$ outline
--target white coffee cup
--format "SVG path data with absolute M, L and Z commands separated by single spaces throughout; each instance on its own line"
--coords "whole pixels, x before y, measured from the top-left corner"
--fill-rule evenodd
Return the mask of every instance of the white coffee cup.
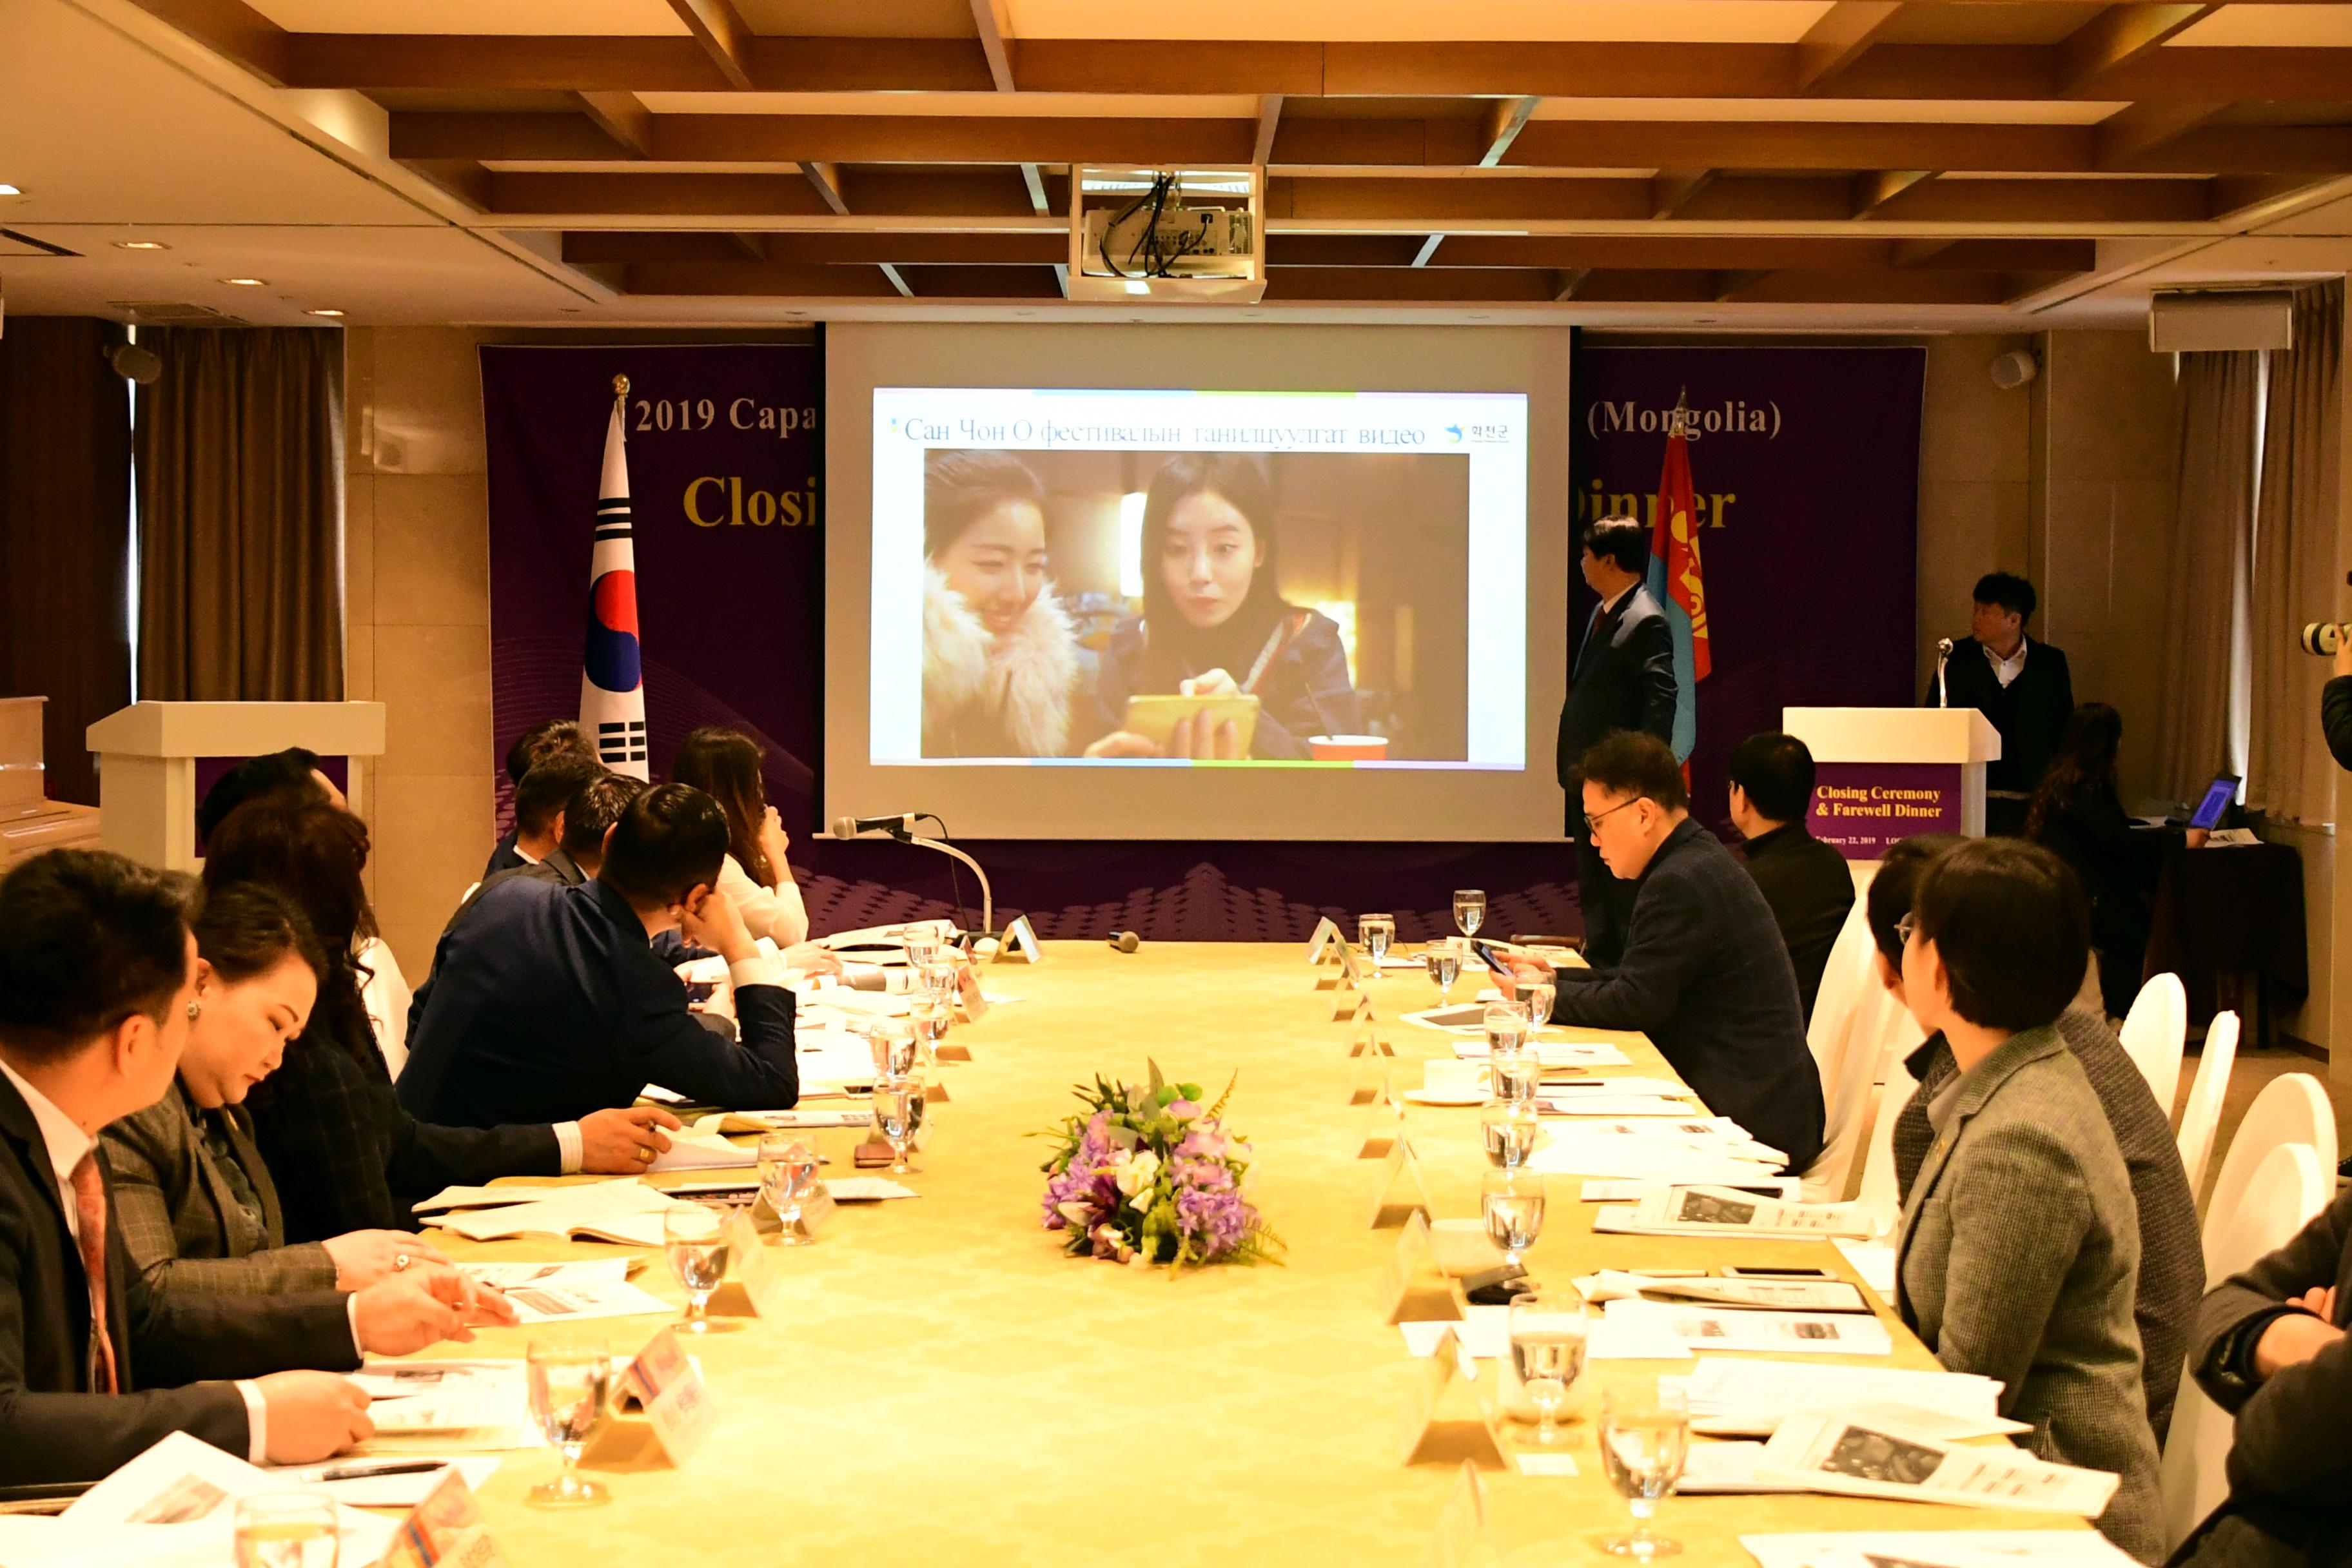
M 1450 1099 L 1465 1099 L 1484 1096 L 1487 1091 L 1486 1067 L 1481 1062 L 1440 1057 L 1424 1063 L 1423 1089 L 1430 1095 Z

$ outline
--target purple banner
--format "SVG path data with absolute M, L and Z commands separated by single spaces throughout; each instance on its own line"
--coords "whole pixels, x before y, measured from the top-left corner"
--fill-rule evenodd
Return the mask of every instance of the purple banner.
M 1835 847 L 1850 860 L 1877 860 L 1896 841 L 1921 834 L 1963 832 L 1963 767 L 1955 763 L 1828 763 L 1817 764 L 1817 784 L 1807 813 L 1807 825 L 1813 837 Z
M 1688 455 L 1696 497 L 1713 673 L 1696 684 L 1696 746 L 1689 759 L 1695 816 L 1728 841 L 1727 755 L 1748 734 L 1778 729 L 1784 706 L 1908 706 L 1918 699 L 1913 681 L 1917 473 L 1926 351 L 1914 348 L 1601 348 L 1581 351 L 1573 374 L 1575 527 L 1595 517 L 1632 511 L 1653 525 L 1670 413 L 1683 396 L 1697 419 Z M 1580 628 L 1592 603 L 1580 578 L 1575 584 L 1570 626 Z

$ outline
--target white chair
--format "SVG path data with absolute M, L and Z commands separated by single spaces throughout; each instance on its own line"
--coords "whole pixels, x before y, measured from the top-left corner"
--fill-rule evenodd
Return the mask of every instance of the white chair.
M 2296 1072 L 2275 1079 L 2256 1096 L 2236 1128 L 2204 1210 L 2203 1240 L 2207 1284 L 2216 1284 L 2235 1269 L 2223 1267 L 2221 1241 L 2261 1163 L 2272 1149 L 2285 1144 L 2305 1144 L 2314 1149 L 2323 1169 L 2333 1173 L 2338 1159 L 2337 1135 L 2334 1110 L 2323 1082 L 2313 1075 Z
M 2192 1195 L 2201 1187 L 2240 1038 L 2241 1022 L 2234 1011 L 2217 1013 L 2209 1028 L 2177 1135 L 2178 1147 Z
M 1829 956 L 1808 1031 L 1808 1043 L 1820 1073 L 1825 1112 L 1822 1150 L 1802 1176 L 1807 1201 L 1839 1202 L 1848 1197 L 1865 1138 L 1872 1098 L 1887 1053 L 1907 1054 L 1923 1037 L 1906 1009 L 1886 990 L 1878 974 L 1876 944 L 1868 926 L 1864 900 L 1857 900 Z
M 390 947 L 379 937 L 370 939 L 359 949 L 358 961 L 370 974 L 362 988 L 362 1000 L 391 1076 L 396 1080 L 404 1066 L 407 1055 L 405 1042 L 413 993 Z
M 1918 1087 L 1905 1065 L 1902 1056 L 1890 1054 L 1885 1064 L 1885 1084 L 1877 1098 L 1874 1115 L 1870 1127 L 1856 1201 L 1864 1206 L 1863 1214 L 1872 1221 L 1874 1240 L 1891 1237 L 1900 1218 L 1901 1201 L 1892 1150 L 1892 1136 L 1896 1121 Z
M 2245 1186 L 2235 1212 L 2220 1218 L 2221 1243 L 2215 1280 L 2239 1271 L 2286 1243 L 2328 1202 L 2333 1191 L 2335 1173 L 2308 1144 L 2288 1143 L 2273 1146 Z M 2208 1398 L 2185 1369 L 2160 1464 L 2160 1485 L 2168 1552 L 2178 1547 L 2228 1494 L 2226 1463 L 2233 1436 L 2233 1418 Z
M 2186 1037 L 2188 1014 L 2186 992 L 2179 976 L 2166 972 L 2148 980 L 2135 1001 L 2119 1034 L 2122 1045 L 2147 1079 L 2168 1121 L 2172 1117 Z

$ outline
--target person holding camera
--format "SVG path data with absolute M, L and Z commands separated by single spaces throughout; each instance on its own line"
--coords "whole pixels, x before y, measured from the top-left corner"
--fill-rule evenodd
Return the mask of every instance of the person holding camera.
M 2323 689 L 2321 714 L 2325 742 L 2339 766 L 2352 771 L 2352 638 L 2344 637 L 2339 627 L 2326 627 L 2337 634 L 2333 639 L 2334 674 Z M 2322 628 L 2306 628 L 2306 647 L 2312 647 L 2313 634 Z

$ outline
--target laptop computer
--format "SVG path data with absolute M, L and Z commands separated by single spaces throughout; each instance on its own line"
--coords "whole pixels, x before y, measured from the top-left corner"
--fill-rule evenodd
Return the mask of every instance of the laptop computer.
M 2211 830 L 2217 828 L 2235 800 L 2242 781 L 2240 775 L 2225 771 L 2216 775 L 2200 801 L 2185 817 L 2178 815 L 2168 819 L 2169 825 Z

